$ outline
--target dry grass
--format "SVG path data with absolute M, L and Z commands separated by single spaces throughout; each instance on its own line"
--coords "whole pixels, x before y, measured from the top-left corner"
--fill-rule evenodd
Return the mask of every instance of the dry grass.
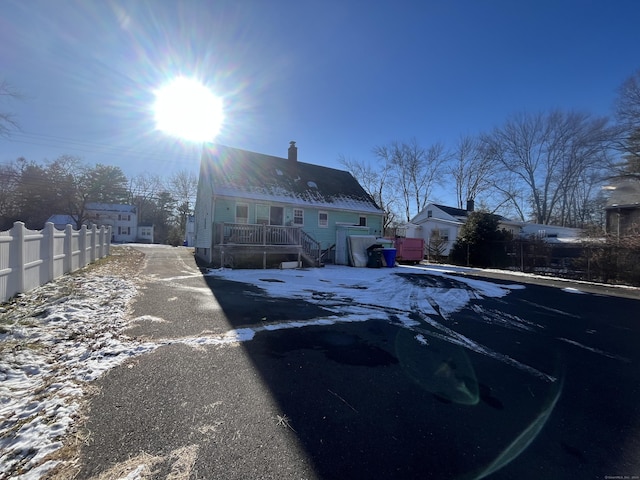
M 46 478 L 54 480 L 65 480 L 76 479 L 81 467 L 80 452 L 83 445 L 88 444 L 92 441 L 92 436 L 86 425 L 89 412 L 89 399 L 97 394 L 100 390 L 94 385 L 85 383 L 82 387 L 85 394 L 83 405 L 68 433 L 64 442 L 64 446 L 53 453 L 43 460 L 43 463 L 47 461 L 55 461 L 59 462 L 55 468 L 47 473 Z M 129 246 L 112 246 L 110 255 L 68 276 L 62 277 L 62 281 L 79 277 L 88 274 L 102 276 L 115 276 L 135 280 L 141 271 L 145 261 L 145 254 Z M 66 288 L 64 292 L 68 295 L 72 292 Z
M 144 253 L 130 246 L 124 245 L 112 246 L 110 255 L 99 260 L 78 271 L 74 272 L 74 275 L 82 275 L 86 273 L 90 273 L 100 275 L 119 276 L 127 278 L 137 277 L 144 265 L 145 259 Z

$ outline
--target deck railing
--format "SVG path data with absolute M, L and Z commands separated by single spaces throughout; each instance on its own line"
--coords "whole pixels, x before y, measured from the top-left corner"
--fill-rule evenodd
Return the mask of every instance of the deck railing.
M 301 229 L 297 227 L 256 224 L 220 223 L 215 223 L 215 228 L 214 245 L 227 245 L 231 244 L 238 245 L 301 245 Z
M 308 234 L 299 227 L 256 224 L 250 224 L 228 223 L 214 223 L 214 245 L 219 246 L 231 245 L 238 246 L 297 246 L 313 261 L 319 263 L 321 252 L 320 244 Z

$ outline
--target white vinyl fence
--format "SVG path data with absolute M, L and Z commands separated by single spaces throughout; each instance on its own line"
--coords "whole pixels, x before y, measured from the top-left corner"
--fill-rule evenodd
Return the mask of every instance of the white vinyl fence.
M 56 229 L 52 223 L 46 223 L 44 229 L 40 231 L 27 230 L 23 222 L 15 222 L 12 229 L 0 233 L 0 302 L 4 302 L 18 293 L 23 293 L 53 280 L 65 274 L 82 268 L 98 259 L 110 254 L 111 227 L 83 227 L 78 231 L 68 224 L 63 231 Z

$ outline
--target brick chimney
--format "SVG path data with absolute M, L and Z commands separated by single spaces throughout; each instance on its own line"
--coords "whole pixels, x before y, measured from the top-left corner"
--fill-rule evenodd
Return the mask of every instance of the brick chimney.
M 474 200 L 475 199 L 471 198 L 467 200 L 467 206 L 466 208 L 467 212 L 473 212 L 474 210 Z
M 288 149 L 288 158 L 290 162 L 296 163 L 297 161 L 297 151 L 296 142 L 294 141 L 289 141 L 290 145 Z

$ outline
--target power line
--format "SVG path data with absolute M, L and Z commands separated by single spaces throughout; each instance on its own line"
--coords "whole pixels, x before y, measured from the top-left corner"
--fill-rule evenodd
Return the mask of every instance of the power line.
M 67 149 L 91 154 L 110 155 L 133 157 L 141 159 L 151 159 L 165 163 L 174 162 L 187 162 L 195 159 L 199 159 L 200 153 L 195 147 L 183 147 L 182 152 L 162 152 L 143 150 L 110 144 L 72 139 L 57 136 L 38 134 L 27 132 L 13 132 L 11 137 L 3 139 L 7 142 L 38 146 L 49 147 L 60 149 Z M 184 148 L 190 148 L 193 150 L 193 156 L 189 155 L 184 150 Z M 0 164 L 7 164 L 7 161 L 0 161 Z

